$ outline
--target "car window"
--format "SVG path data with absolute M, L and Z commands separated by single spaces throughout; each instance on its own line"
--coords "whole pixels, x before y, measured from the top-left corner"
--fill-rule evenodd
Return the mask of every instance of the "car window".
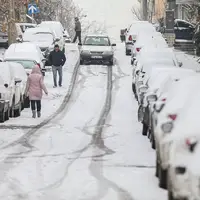
M 32 69 L 37 63 L 35 61 L 29 60 L 7 60 L 5 61 L 11 62 L 15 62 L 21 64 L 24 68 L 25 69 Z
M 183 22 L 179 21 L 178 23 L 178 27 L 187 28 L 191 27 L 190 26 L 190 24 Z
M 88 45 L 101 46 L 110 46 L 110 42 L 108 37 L 100 37 L 96 36 L 98 37 L 86 37 L 84 43 L 84 45 Z

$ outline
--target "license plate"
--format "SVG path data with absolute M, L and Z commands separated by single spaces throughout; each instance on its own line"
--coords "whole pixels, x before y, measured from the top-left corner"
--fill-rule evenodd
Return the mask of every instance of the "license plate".
M 103 57 L 101 56 L 91 56 L 92 58 L 101 59 Z

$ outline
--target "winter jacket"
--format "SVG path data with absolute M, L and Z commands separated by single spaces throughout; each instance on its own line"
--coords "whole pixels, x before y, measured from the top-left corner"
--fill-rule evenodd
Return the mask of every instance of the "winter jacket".
M 29 96 L 29 99 L 32 100 L 41 100 L 42 98 L 42 92 L 43 90 L 46 94 L 48 93 L 43 81 L 43 76 L 42 76 L 40 68 L 37 66 L 35 66 L 32 70 L 32 71 L 27 80 L 26 91 L 27 96 Z
M 65 54 L 61 51 L 60 50 L 56 52 L 55 50 L 51 52 L 49 56 L 49 61 L 52 66 L 63 66 L 65 64 L 66 60 Z
M 79 20 L 75 22 L 75 31 L 77 32 L 81 32 L 81 24 Z

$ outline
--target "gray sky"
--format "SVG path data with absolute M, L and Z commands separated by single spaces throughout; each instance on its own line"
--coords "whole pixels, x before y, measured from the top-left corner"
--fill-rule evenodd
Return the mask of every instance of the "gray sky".
M 137 0 L 74 0 L 74 1 L 81 9 L 82 7 L 84 11 L 87 15 L 87 18 L 92 21 L 94 20 L 103 22 L 105 21 L 107 26 L 109 27 L 108 32 L 111 37 L 116 37 L 114 38 L 119 39 L 119 33 L 121 28 L 126 28 L 128 24 L 130 24 L 133 19 L 133 16 L 131 12 L 131 8 Z

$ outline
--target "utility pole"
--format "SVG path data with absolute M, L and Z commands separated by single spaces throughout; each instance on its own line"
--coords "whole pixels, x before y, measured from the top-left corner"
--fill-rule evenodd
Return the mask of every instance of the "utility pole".
M 14 32 L 15 28 L 15 1 L 13 0 L 9 0 L 9 10 L 8 25 L 8 35 L 9 45 L 13 43 L 14 41 L 15 43 L 15 30 Z

